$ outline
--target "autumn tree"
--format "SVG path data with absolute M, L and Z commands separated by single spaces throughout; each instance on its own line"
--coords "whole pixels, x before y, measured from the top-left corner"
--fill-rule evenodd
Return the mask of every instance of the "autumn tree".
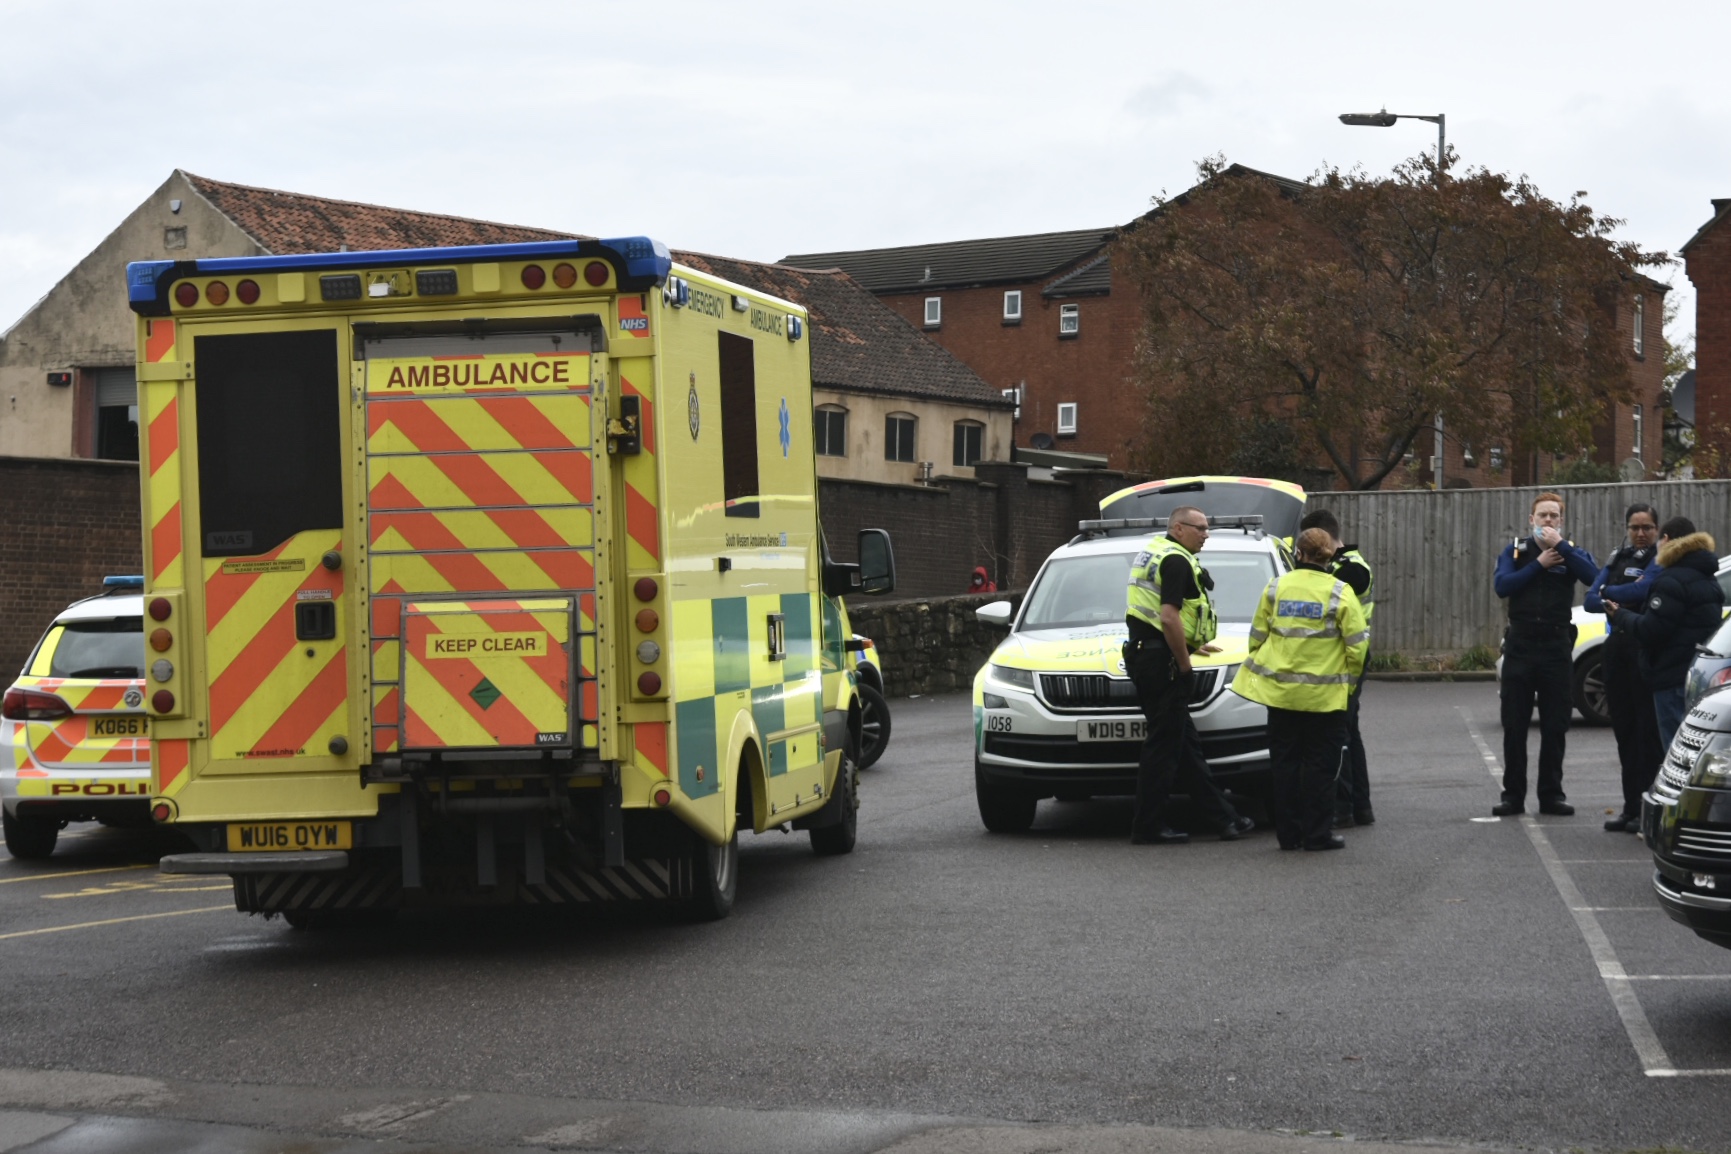
M 1615 331 L 1615 309 L 1638 269 L 1665 259 L 1612 239 L 1619 221 L 1597 215 L 1579 196 L 1563 204 L 1546 198 L 1526 180 L 1478 169 L 1439 178 L 1433 159 L 1412 159 L 1387 178 L 1329 169 L 1299 185 L 1215 160 L 1204 162 L 1198 187 L 1161 203 L 1120 240 L 1123 265 L 1142 290 L 1145 311 L 1138 358 L 1148 404 L 1152 468 L 1165 473 L 1217 469 L 1272 418 L 1291 422 L 1303 454 L 1329 466 L 1353 488 L 1376 488 L 1440 414 L 1450 435 L 1469 445 L 1570 453 L 1587 444 L 1606 402 L 1631 396 L 1630 369 Z

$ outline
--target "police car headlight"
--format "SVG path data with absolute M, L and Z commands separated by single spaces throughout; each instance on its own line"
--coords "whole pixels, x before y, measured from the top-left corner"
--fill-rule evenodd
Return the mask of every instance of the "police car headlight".
M 1713 787 L 1723 787 L 1731 783 L 1731 751 L 1708 751 L 1700 755 L 1696 762 L 1690 778 L 1690 784 Z
M 1005 685 L 1032 691 L 1034 687 L 1034 673 L 1030 670 L 1013 668 L 993 663 L 989 667 L 989 677 Z

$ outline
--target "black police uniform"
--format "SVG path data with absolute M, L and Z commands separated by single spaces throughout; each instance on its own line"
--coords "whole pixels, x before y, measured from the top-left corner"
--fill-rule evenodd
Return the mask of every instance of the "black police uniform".
M 1602 675 L 1607 707 L 1618 750 L 1624 800 L 1620 820 L 1639 822 L 1642 795 L 1651 787 L 1664 756 L 1651 687 L 1640 669 L 1640 645 L 1631 631 L 1611 628 L 1607 622 L 1608 631 L 1602 650 Z M 1657 554 L 1657 546 L 1635 547 L 1627 544 L 1618 550 L 1606 564 L 1606 585 L 1631 584 L 1638 580 Z M 1645 609 L 1645 601 L 1623 606 L 1639 613 Z
M 1562 784 L 1562 771 L 1572 703 L 1572 652 L 1576 632 L 1571 620 L 1575 583 L 1590 584 L 1598 572 L 1589 555 L 1562 541 L 1563 565 L 1536 573 L 1507 597 L 1509 624 L 1505 634 L 1501 680 L 1501 718 L 1503 730 L 1503 804 L 1519 808 L 1524 805 L 1528 784 L 1527 738 L 1536 699 L 1541 736 L 1537 790 L 1541 810 L 1567 806 Z M 1530 537 L 1506 547 L 1499 559 L 1499 574 L 1536 566 L 1543 548 Z M 1581 576 L 1582 558 L 1591 569 L 1591 576 Z
M 1199 736 L 1188 710 L 1193 678 L 1182 675 L 1162 631 L 1133 614 L 1126 618 L 1129 635 L 1124 647 L 1125 667 L 1137 691 L 1139 704 L 1148 725 L 1140 753 L 1131 839 L 1135 842 L 1158 842 L 1168 830 L 1170 795 L 1175 780 L 1215 827 L 1230 837 L 1239 816 L 1210 775 Z M 1159 568 L 1162 605 L 1181 606 L 1184 600 L 1198 596 L 1189 566 L 1181 556 L 1166 556 Z
M 1360 704 L 1364 680 L 1362 672 L 1350 693 L 1346 721 L 1347 731 L 1346 760 L 1338 779 L 1335 806 L 1335 823 L 1342 826 L 1351 823 L 1366 825 L 1374 824 L 1374 811 L 1371 805 L 1367 758 L 1360 729 Z M 1372 578 L 1369 570 L 1357 561 L 1342 558 L 1330 571 L 1362 599 L 1370 587 Z M 1336 555 L 1357 550 L 1357 545 L 1347 545 Z

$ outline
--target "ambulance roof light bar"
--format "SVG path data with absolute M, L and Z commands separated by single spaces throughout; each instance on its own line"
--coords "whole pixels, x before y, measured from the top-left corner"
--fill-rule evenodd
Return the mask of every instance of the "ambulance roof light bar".
M 346 270 L 424 264 L 451 264 L 587 257 L 607 258 L 619 271 L 619 290 L 638 293 L 665 283 L 672 266 L 671 252 L 663 242 L 645 236 L 604 239 L 576 239 L 505 244 L 200 259 L 196 260 L 131 262 L 127 267 L 128 300 L 134 312 L 149 316 L 169 315 L 168 288 L 176 281 L 190 276 L 325 270 Z

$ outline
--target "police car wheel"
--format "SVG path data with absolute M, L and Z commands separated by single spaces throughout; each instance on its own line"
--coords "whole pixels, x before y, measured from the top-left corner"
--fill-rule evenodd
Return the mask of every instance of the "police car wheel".
M 1574 665 L 1572 685 L 1572 698 L 1574 706 L 1586 722 L 1593 725 L 1610 725 L 1610 718 L 1604 683 L 1603 650 L 1602 646 L 1587 653 Z
M 858 814 L 858 771 L 861 765 L 844 749 L 841 765 L 830 799 L 819 813 L 822 819 L 834 816 L 834 820 L 810 829 L 809 833 L 812 850 L 820 856 L 837 856 L 850 853 L 856 845 Z
M 10 854 L 15 858 L 26 860 L 38 860 L 50 857 L 55 847 L 61 823 L 55 820 L 36 817 L 16 817 L 10 813 L 3 813 L 3 830 L 5 843 Z
M 738 864 L 738 840 L 737 831 L 723 847 L 713 845 L 693 832 L 689 836 L 688 861 L 691 873 L 692 891 L 682 904 L 682 912 L 688 921 L 715 921 L 728 917 L 733 907 L 736 893 Z
M 1033 823 L 1039 800 L 1030 793 L 988 783 L 976 764 L 976 793 L 979 812 L 983 823 L 988 831 L 996 833 L 1017 833 L 1027 831 Z
M 886 700 L 878 690 L 869 685 L 861 684 L 857 688 L 861 703 L 861 754 L 857 768 L 866 769 L 876 763 L 887 746 L 891 731 L 891 720 Z

